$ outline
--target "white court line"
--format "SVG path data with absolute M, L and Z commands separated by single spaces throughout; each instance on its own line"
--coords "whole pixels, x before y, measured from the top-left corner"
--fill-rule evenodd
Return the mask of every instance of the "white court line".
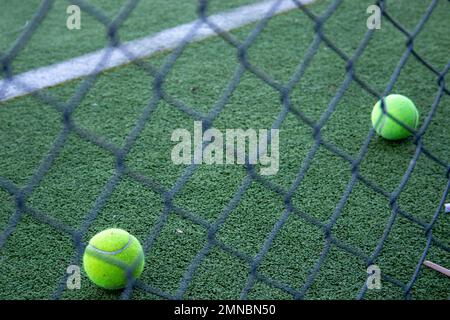
M 111 50 L 108 61 L 102 65 L 100 71 L 116 67 L 131 62 L 130 58 L 124 55 L 119 48 L 106 48 L 52 65 L 39 68 L 14 76 L 9 81 L 0 79 L 0 101 L 4 101 L 31 93 L 38 90 L 54 86 L 72 80 L 92 74 L 107 52 L 107 50 Z M 224 31 L 229 31 L 263 19 L 277 2 L 281 4 L 273 11 L 274 15 L 289 11 L 297 7 L 293 0 L 268 0 L 259 3 L 240 7 L 230 11 L 210 16 L 208 19 Z M 176 48 L 185 38 L 199 20 L 195 21 L 162 31 L 147 37 L 123 43 L 121 47 L 131 54 L 131 57 L 140 58 L 148 57 L 155 53 Z M 212 29 L 203 23 L 197 30 L 190 42 L 199 41 L 217 34 Z M 298 2 L 307 5 L 316 0 L 298 0 Z

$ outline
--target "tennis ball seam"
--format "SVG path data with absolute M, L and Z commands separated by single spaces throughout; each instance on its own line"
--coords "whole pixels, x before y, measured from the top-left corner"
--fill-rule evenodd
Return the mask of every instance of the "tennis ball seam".
M 98 248 L 91 244 L 88 245 L 91 249 L 99 253 L 103 254 L 112 255 L 116 255 L 124 251 L 130 246 L 132 242 L 132 238 L 131 235 L 129 235 L 128 240 L 128 242 L 121 248 L 117 250 L 113 251 L 106 251 Z

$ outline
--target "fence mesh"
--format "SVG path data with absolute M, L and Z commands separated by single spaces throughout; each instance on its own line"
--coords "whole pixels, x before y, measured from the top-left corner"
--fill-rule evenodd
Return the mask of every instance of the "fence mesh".
M 407 284 L 393 276 L 382 272 L 382 279 L 400 288 L 406 298 L 411 298 L 411 293 L 431 247 L 435 246 L 448 253 L 450 246 L 433 237 L 433 227 L 442 214 L 444 205 L 450 189 L 450 165 L 446 159 L 441 159 L 426 148 L 423 138 L 444 95 L 450 95 L 444 79 L 450 68 L 450 61 L 443 70 L 438 70 L 414 49 L 414 41 L 434 11 L 439 1 L 433 0 L 414 30 L 410 32 L 391 16 L 384 0 L 374 2 L 381 8 L 383 17 L 406 37 L 404 53 L 391 75 L 389 83 L 383 92 L 379 92 L 355 73 L 355 65 L 372 38 L 375 30 L 368 30 L 352 56 L 347 55 L 324 32 L 323 27 L 342 2 L 335 0 L 320 17 L 298 1 L 294 0 L 299 14 L 305 15 L 314 23 L 315 37 L 302 61 L 288 82 L 280 83 L 249 60 L 247 51 L 267 25 L 277 7 L 283 1 L 277 1 L 243 42 L 208 19 L 208 0 L 198 0 L 198 22 L 176 49 L 171 52 L 161 67 L 155 67 L 146 61 L 133 59 L 132 54 L 121 47 L 123 54 L 128 56 L 136 66 L 154 77 L 152 97 L 122 146 L 112 145 L 101 137 L 74 123 L 71 117 L 84 98 L 110 56 L 113 48 L 119 48 L 119 29 L 137 6 L 138 0 L 129 0 L 114 19 L 110 19 L 99 9 L 83 0 L 71 1 L 104 25 L 107 31 L 110 47 L 92 75 L 84 79 L 69 102 L 62 102 L 49 94 L 40 91 L 32 93 L 34 98 L 55 108 L 62 116 L 63 127 L 48 154 L 25 186 L 21 187 L 0 176 L 0 187 L 15 197 L 15 212 L 0 235 L 0 251 L 23 218 L 28 215 L 65 233 L 71 237 L 76 248 L 72 258 L 72 264 L 80 265 L 86 244 L 85 235 L 121 180 L 126 177 L 139 182 L 162 196 L 164 200 L 164 210 L 145 240 L 143 247 L 146 254 L 150 251 L 168 219 L 169 214 L 173 212 L 204 228 L 207 233 L 207 242 L 191 262 L 180 282 L 180 286 L 175 294 L 167 293 L 147 283 L 129 278 L 128 284 L 120 296 L 125 299 L 130 298 L 134 290 L 138 288 L 166 299 L 182 299 L 195 273 L 209 252 L 214 248 L 218 248 L 248 264 L 249 268 L 247 280 L 242 289 L 240 298 L 246 299 L 256 280 L 281 290 L 298 299 L 304 298 L 320 272 L 331 249 L 336 247 L 360 259 L 369 266 L 376 262 L 398 216 L 402 216 L 421 228 L 427 243 Z M 173 199 L 200 166 L 193 164 L 187 167 L 174 185 L 167 189 L 148 177 L 127 166 L 125 159 L 146 125 L 151 120 L 153 112 L 160 101 L 164 101 L 193 119 L 203 121 L 203 130 L 210 128 L 239 84 L 244 72 L 250 72 L 279 93 L 282 109 L 271 128 L 279 129 L 288 115 L 294 115 L 299 122 L 312 128 L 314 142 L 290 189 L 285 189 L 257 173 L 253 165 L 246 163 L 247 176 L 228 204 L 214 223 L 209 222 L 192 212 L 175 204 Z M 369 144 L 376 133 L 371 129 L 355 158 L 337 146 L 323 139 L 320 131 L 327 123 L 344 94 L 351 84 L 356 84 L 378 100 L 390 94 L 407 59 L 416 59 L 435 76 L 437 91 L 434 102 L 420 129 L 413 132 L 414 155 L 395 192 L 388 192 L 360 173 L 360 164 L 368 152 Z M 27 204 L 27 199 L 44 178 L 65 145 L 69 134 L 73 134 L 114 154 L 116 161 L 116 169 L 99 195 L 80 228 L 75 229 Z M 180 101 L 171 98 L 164 88 L 164 81 L 176 61 L 202 24 L 207 25 L 236 50 L 240 66 L 228 84 L 226 91 L 208 114 L 202 114 Z M 259 272 L 258 268 L 284 224 L 291 215 L 322 230 L 325 240 L 322 251 L 308 274 L 306 282 L 300 287 L 295 288 L 270 278 Z M 254 181 L 280 195 L 284 200 L 285 210 L 266 238 L 258 254 L 252 257 L 224 243 L 216 237 L 219 230 Z M 305 176 L 319 148 L 324 148 L 351 165 L 351 178 L 332 215 L 327 223 L 322 222 L 293 205 L 292 198 Z M 357 183 L 361 183 L 387 199 L 391 208 L 390 219 L 371 256 L 333 236 L 332 230 Z M 294 87 L 301 79 L 321 45 L 325 45 L 346 63 L 346 73 L 344 81 L 318 122 L 316 122 L 290 103 L 290 95 Z M 423 157 L 446 170 L 447 184 L 431 220 L 426 222 L 399 208 L 398 200 L 418 162 L 419 157 Z M 8 51 L 2 53 L 0 61 L 5 78 L 14 81 L 12 63 L 42 22 L 51 8 L 54 1 L 44 0 L 31 21 Z M 60 298 L 66 288 L 67 274 L 61 274 L 60 284 L 55 284 L 54 299 Z M 361 283 L 358 299 L 364 298 L 368 289 L 366 283 Z

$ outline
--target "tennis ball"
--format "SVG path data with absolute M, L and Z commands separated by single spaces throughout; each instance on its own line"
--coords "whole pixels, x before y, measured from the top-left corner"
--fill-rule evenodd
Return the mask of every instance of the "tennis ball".
M 137 239 L 124 230 L 112 228 L 103 231 L 97 234 L 90 240 L 83 257 L 83 266 L 90 280 L 97 285 L 103 288 L 112 290 L 123 288 L 127 285 L 127 271 L 132 270 L 130 275 L 134 278 L 138 278 L 142 272 L 144 267 L 144 254 L 141 245 Z
M 413 102 L 408 98 L 402 95 L 393 94 L 384 98 L 385 111 L 390 115 L 399 121 L 413 129 L 417 129 L 419 121 L 419 113 Z M 371 116 L 372 124 L 378 134 L 388 140 L 399 140 L 410 136 L 412 133 L 398 123 L 387 115 L 383 113 L 380 100 L 374 106 Z

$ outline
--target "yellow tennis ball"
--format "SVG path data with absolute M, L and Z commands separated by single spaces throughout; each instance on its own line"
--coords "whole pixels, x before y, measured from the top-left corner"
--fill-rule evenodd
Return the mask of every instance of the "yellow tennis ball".
M 144 255 L 142 247 L 138 240 L 133 236 L 124 230 L 112 228 L 103 231 L 97 234 L 90 240 L 83 257 L 83 266 L 90 280 L 97 285 L 103 288 L 112 290 L 117 289 L 124 288 L 128 282 L 127 271 L 131 271 L 131 277 L 138 278 L 142 273 L 144 266 Z
M 417 129 L 419 122 L 419 113 L 413 102 L 408 98 L 402 95 L 393 94 L 384 98 L 385 111 L 399 121 L 413 129 Z M 412 133 L 387 115 L 383 113 L 380 100 L 374 106 L 371 116 L 372 124 L 378 134 L 384 138 L 390 140 L 399 140 L 410 136 Z

